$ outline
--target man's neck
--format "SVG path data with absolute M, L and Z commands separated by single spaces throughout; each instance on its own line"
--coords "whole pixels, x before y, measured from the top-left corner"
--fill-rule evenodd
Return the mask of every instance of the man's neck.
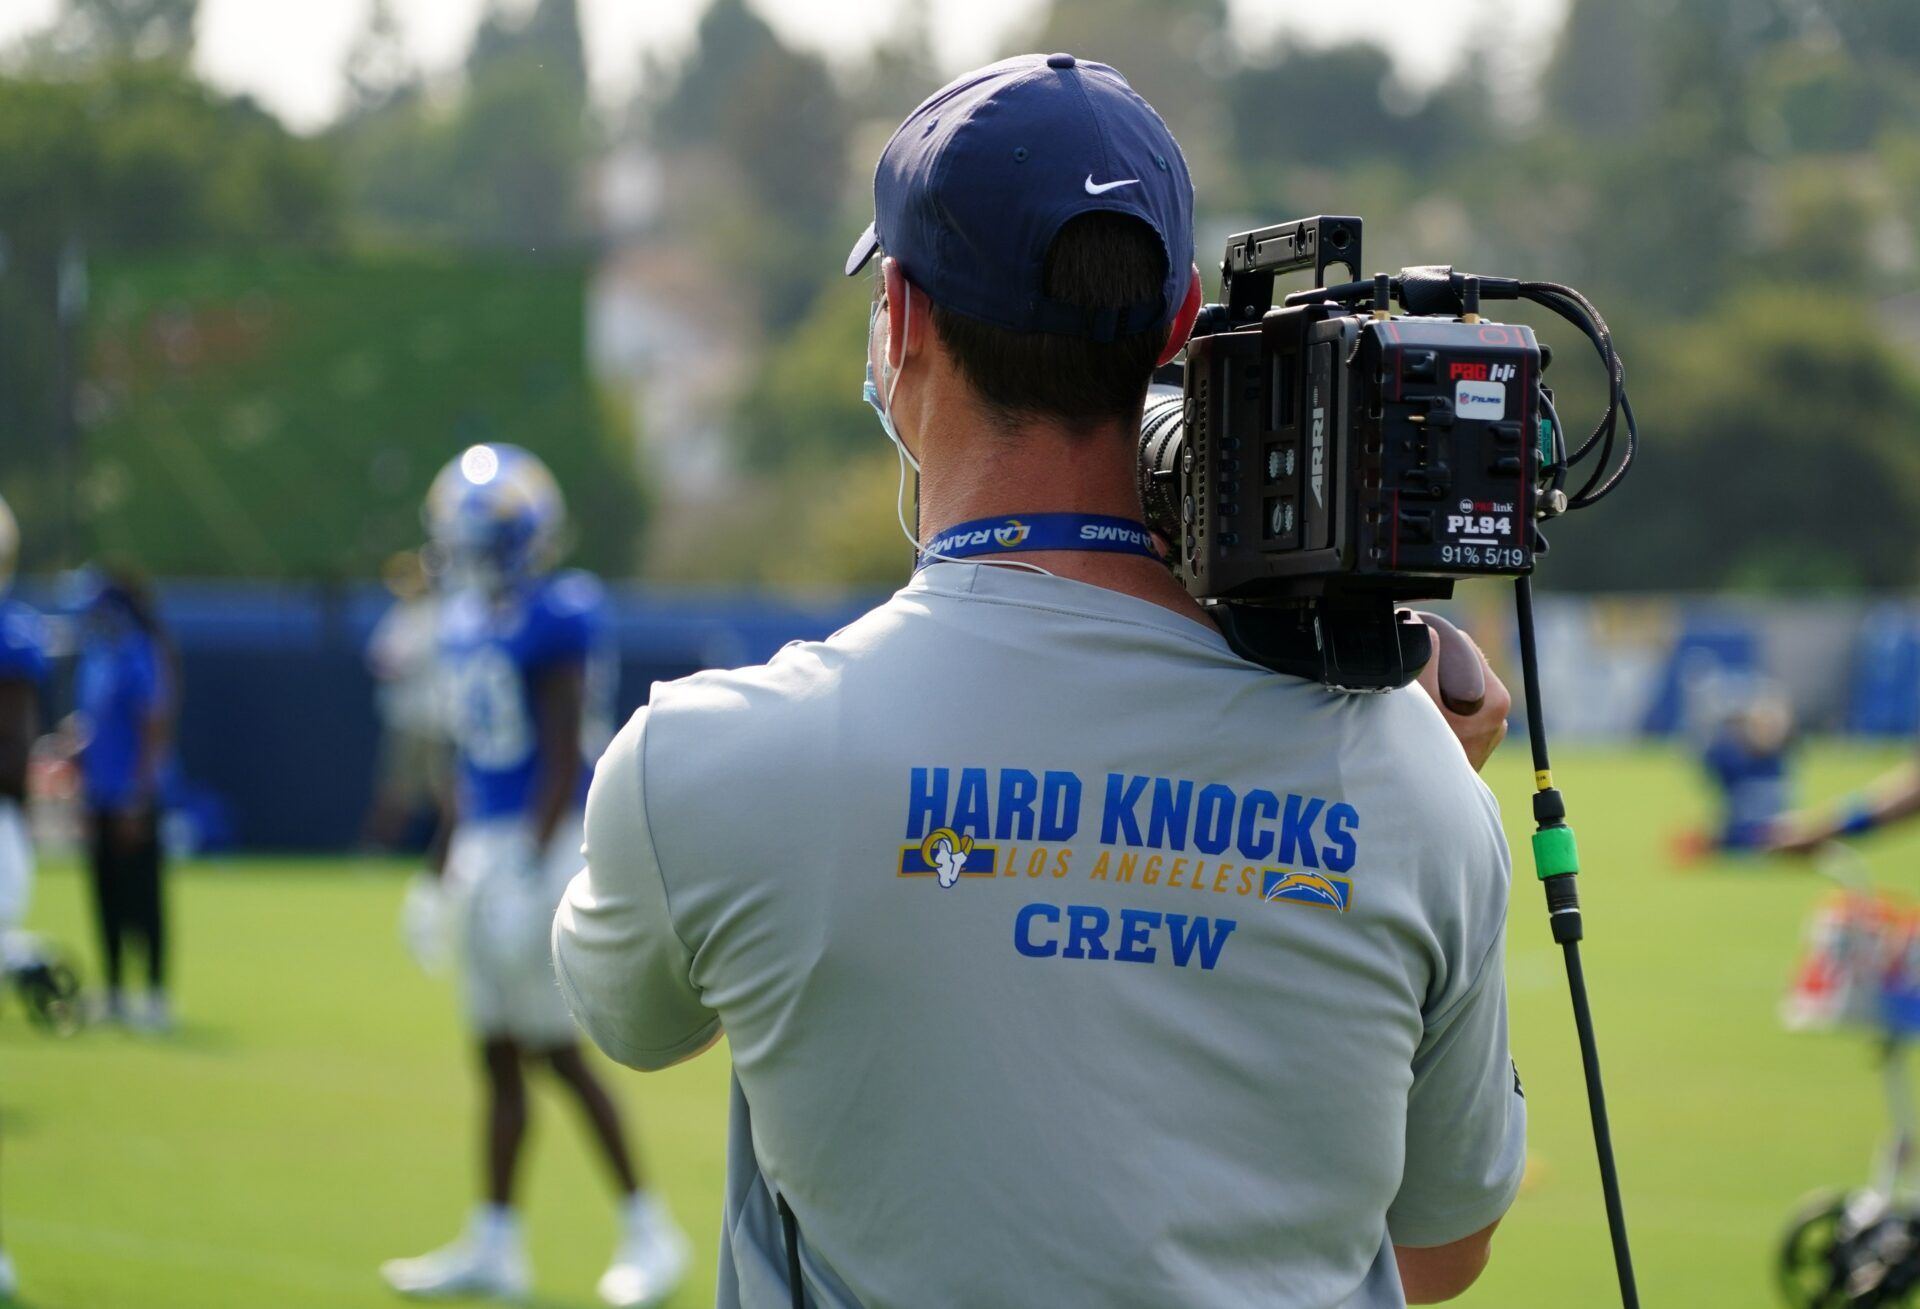
M 922 441 L 919 530 L 922 546 L 953 525 L 981 518 L 1052 512 L 1110 515 L 1139 521 L 1141 510 L 1134 463 L 1138 422 L 1074 434 L 1047 423 L 1031 423 L 1009 431 L 968 408 L 960 413 L 929 413 L 930 427 Z M 1156 604 L 1210 627 L 1212 621 L 1161 564 L 1139 555 L 1080 551 L 1013 551 L 1003 556 L 1037 566 L 1054 575 L 1109 589 Z

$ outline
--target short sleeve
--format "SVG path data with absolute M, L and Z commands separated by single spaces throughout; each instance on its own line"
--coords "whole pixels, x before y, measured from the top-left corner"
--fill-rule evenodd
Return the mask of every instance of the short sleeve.
M 1503 1216 L 1517 1194 L 1525 1163 L 1526 1112 L 1521 1080 L 1510 1056 L 1504 964 L 1505 931 L 1501 928 L 1487 950 L 1466 993 L 1430 1022 L 1413 1063 L 1414 1078 L 1408 1101 L 1405 1163 L 1401 1186 L 1388 1212 L 1389 1233 L 1395 1244 L 1416 1247 L 1443 1246 L 1479 1231 Z
M 556 977 L 578 1024 L 605 1053 L 622 1064 L 646 1070 L 663 1068 L 700 1050 L 720 1032 L 720 1021 L 691 981 L 692 951 L 679 935 L 648 827 L 644 764 L 646 709 L 642 709 L 620 732 L 596 768 L 586 807 L 586 867 L 571 883 L 555 917 L 552 942 Z
M 39 614 L 25 605 L 0 603 L 0 680 L 23 680 L 38 684 L 45 680 L 48 668 L 44 623 Z
M 528 617 L 533 627 L 528 634 L 528 666 L 534 670 L 586 660 L 599 638 L 604 618 L 605 593 L 597 580 L 584 572 L 569 572 L 558 575 L 547 585 Z

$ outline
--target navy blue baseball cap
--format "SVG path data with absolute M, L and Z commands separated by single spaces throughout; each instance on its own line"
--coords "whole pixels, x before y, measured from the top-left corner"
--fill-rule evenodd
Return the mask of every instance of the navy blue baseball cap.
M 899 261 L 909 281 L 944 308 L 1012 331 L 1081 336 L 1101 341 L 1169 325 L 1187 296 L 1193 255 L 1193 188 L 1180 148 L 1161 118 L 1114 69 L 1065 54 L 1017 56 L 963 75 L 923 102 L 899 127 L 880 156 L 875 176 L 875 218 L 847 257 L 846 273 L 853 276 L 880 250 Z M 1152 302 L 1095 311 L 1048 298 L 1043 281 L 1046 255 L 1057 233 L 1071 218 L 1093 211 L 1118 212 L 1141 220 L 1162 240 L 1167 278 Z

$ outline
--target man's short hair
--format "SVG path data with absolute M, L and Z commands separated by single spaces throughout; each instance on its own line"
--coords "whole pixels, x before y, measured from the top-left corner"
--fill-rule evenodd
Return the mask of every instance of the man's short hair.
M 1013 332 L 933 304 L 930 316 L 941 342 L 996 419 L 1009 428 L 1024 420 L 1045 419 L 1082 431 L 1115 422 L 1134 422 L 1167 337 L 1165 326 L 1103 342 L 1077 336 Z M 1158 237 L 1143 221 L 1120 213 L 1100 211 L 1078 215 L 1063 226 L 1048 249 L 1043 276 L 1044 294 L 1079 308 L 1114 309 L 1151 301 L 1160 295 L 1166 278 L 1166 257 Z

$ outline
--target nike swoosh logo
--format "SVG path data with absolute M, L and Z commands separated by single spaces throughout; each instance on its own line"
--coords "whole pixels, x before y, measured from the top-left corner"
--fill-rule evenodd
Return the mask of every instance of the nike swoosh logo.
M 1084 183 L 1086 194 L 1097 196 L 1123 186 L 1138 184 L 1139 179 L 1125 179 L 1102 183 L 1095 183 L 1090 173 Z

